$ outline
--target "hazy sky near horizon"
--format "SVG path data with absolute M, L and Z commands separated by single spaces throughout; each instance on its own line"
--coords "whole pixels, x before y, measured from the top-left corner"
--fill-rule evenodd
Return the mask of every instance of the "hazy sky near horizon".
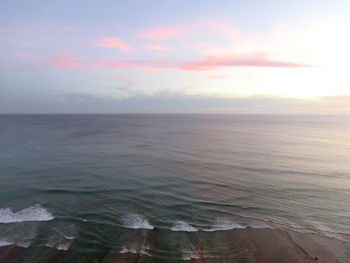
M 0 6 L 0 113 L 132 113 L 136 112 L 165 113 L 171 112 L 230 113 L 311 113 L 350 114 L 350 85 L 348 64 L 350 60 L 350 1 L 344 0 L 246 1 L 240 0 L 204 1 L 190 0 L 70 1 L 33 1 L 2 0 Z

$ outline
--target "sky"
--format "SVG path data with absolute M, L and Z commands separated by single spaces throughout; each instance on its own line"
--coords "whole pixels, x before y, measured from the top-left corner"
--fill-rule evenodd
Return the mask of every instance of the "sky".
M 260 0 L 145 0 L 111 1 L 73 0 L 49 1 L 2 0 L 0 4 L 0 113 L 238 113 L 261 114 L 350 114 L 350 81 L 349 77 L 350 45 L 350 0 L 296 0 L 292 1 Z

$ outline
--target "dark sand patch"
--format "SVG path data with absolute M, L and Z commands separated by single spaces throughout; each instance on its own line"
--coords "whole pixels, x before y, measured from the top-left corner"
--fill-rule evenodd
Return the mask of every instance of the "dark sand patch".
M 117 238 L 127 244 L 137 244 L 141 247 L 147 245 L 146 253 L 139 253 L 136 246 L 136 252 L 121 251 L 120 248 L 113 248 L 102 258 L 81 259 L 80 263 L 138 263 L 171 262 L 214 263 L 335 263 L 350 263 L 350 244 L 333 238 L 322 237 L 318 235 L 297 233 L 298 232 L 275 229 L 253 229 L 247 228 L 223 231 L 209 232 L 198 231 L 189 233 L 185 232 L 178 233 L 163 231 L 161 235 L 157 229 L 151 230 L 132 230 Z M 42 263 L 76 262 L 76 259 L 70 260 L 69 255 L 74 249 L 70 251 L 64 251 L 46 247 L 32 247 L 26 248 L 12 245 L 0 247 L 0 263 L 24 262 Z M 161 245 L 163 239 L 168 241 L 170 237 L 174 238 L 175 245 L 172 251 L 165 250 Z M 164 256 L 164 251 L 168 256 Z

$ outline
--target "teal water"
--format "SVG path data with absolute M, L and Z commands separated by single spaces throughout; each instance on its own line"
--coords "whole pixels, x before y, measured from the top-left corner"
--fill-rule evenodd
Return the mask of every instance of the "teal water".
M 142 229 L 140 236 L 157 232 L 158 251 L 151 256 L 164 260 L 191 257 L 181 249 L 192 246 L 177 236 L 187 230 L 199 233 L 246 227 L 261 228 L 281 228 L 329 236 L 350 242 L 350 118 L 337 116 L 189 115 L 0 115 L 0 245 L 13 244 L 27 247 L 48 246 L 63 250 L 72 248 L 66 262 L 82 262 L 92 257 L 101 259 L 113 251 L 121 252 L 148 253 L 151 245 L 144 239 L 130 238 Z

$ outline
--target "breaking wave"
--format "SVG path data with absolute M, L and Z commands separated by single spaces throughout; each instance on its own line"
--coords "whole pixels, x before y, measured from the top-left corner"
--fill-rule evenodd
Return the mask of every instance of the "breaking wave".
M 13 243 L 8 242 L 4 240 L 0 240 L 0 247 L 5 246 L 13 245 Z
M 200 259 L 201 258 L 200 254 L 196 251 L 183 251 L 182 254 L 182 258 L 183 260 L 187 260 Z
M 59 250 L 63 250 L 65 251 L 69 249 L 71 245 L 71 242 L 62 243 L 62 242 L 60 243 L 55 243 L 57 244 L 51 243 L 49 243 L 45 244 L 45 246 Z
M 198 229 L 183 221 L 177 221 L 170 229 L 173 231 L 191 232 L 197 232 L 198 230 Z
M 54 219 L 53 215 L 50 213 L 44 208 L 39 205 L 35 205 L 18 211 L 17 212 L 13 212 L 10 208 L 4 208 L 0 209 L 0 223 L 14 223 L 18 222 L 37 221 L 49 221 L 53 219 Z
M 0 247 L 14 245 L 22 247 L 27 248 L 30 246 L 30 242 L 9 242 L 5 240 L 0 240 Z
M 193 245 L 188 245 L 190 246 L 186 249 L 182 250 L 182 259 L 186 261 L 190 261 L 193 260 L 206 258 L 207 255 L 205 255 L 204 251 L 199 248 L 196 249 Z
M 120 253 L 129 253 L 145 255 L 150 256 L 152 255 L 146 250 L 148 250 L 150 249 L 150 247 L 146 245 L 142 245 L 140 246 L 136 244 L 133 244 L 129 246 L 124 246 L 120 251 Z
M 150 223 L 146 218 L 141 215 L 135 214 L 128 214 L 124 216 L 121 218 L 124 227 L 134 229 L 153 229 L 154 227 L 154 226 L 150 224 Z
M 212 227 L 208 229 L 203 229 L 203 231 L 210 232 L 218 231 L 222 231 L 236 229 L 246 228 L 246 227 L 232 221 L 227 219 L 221 218 L 219 219 L 217 219 Z

